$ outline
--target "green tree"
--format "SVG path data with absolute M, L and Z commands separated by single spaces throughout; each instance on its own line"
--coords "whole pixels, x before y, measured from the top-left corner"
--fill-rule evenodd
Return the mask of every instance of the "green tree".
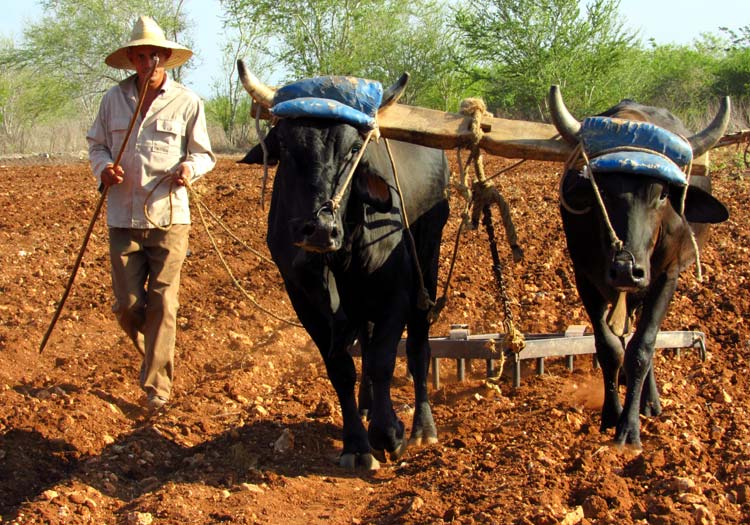
M 618 14 L 619 0 L 591 0 L 582 14 L 578 0 L 466 0 L 457 11 L 455 23 L 464 43 L 465 55 L 460 62 L 471 77 L 484 86 L 489 107 L 511 116 L 538 119 L 546 114 L 544 102 L 551 83 L 563 86 L 566 101 L 573 112 L 582 115 L 597 111 L 618 99 L 615 73 L 636 45 L 636 34 L 625 29 Z
M 750 101 L 750 25 L 734 30 L 724 27 L 719 29 L 729 37 L 729 44 L 726 48 L 726 57 L 717 65 L 716 81 L 713 87 L 716 94 L 732 96 L 735 101 L 747 105 Z
M 74 116 L 79 105 L 75 101 L 66 96 L 65 90 L 61 88 L 59 78 L 42 72 L 35 73 L 27 69 L 15 71 L 6 70 L 0 73 L 0 149 L 3 153 L 16 152 L 23 152 L 27 150 L 33 137 L 31 131 L 34 126 L 41 124 L 47 124 L 56 119 Z M 14 51 L 13 43 L 7 39 L 0 43 L 0 53 L 9 53 Z
M 638 52 L 639 59 L 637 67 L 631 68 L 632 76 L 637 78 L 637 87 L 630 96 L 640 102 L 666 108 L 680 117 L 688 127 L 698 128 L 698 123 L 703 120 L 710 102 L 715 102 L 711 86 L 714 81 L 714 72 L 718 58 L 708 47 L 697 45 L 688 46 L 666 45 L 659 46 L 653 45 L 651 49 Z
M 252 71 L 267 71 L 272 68 L 270 60 L 260 51 L 264 32 L 258 30 L 256 24 L 248 24 L 239 3 L 232 0 L 221 0 L 223 28 L 222 69 L 223 73 L 220 77 L 212 79 L 212 99 L 206 102 L 207 118 L 221 127 L 229 147 L 233 149 L 247 147 L 253 123 L 250 113 L 250 100 L 240 82 L 236 65 L 238 59 L 242 59 Z
M 451 97 L 456 99 L 461 77 L 452 73 L 450 50 L 452 39 L 447 29 L 446 6 L 434 0 L 416 0 L 409 2 L 397 0 L 291 0 L 280 2 L 273 0 L 224 0 L 222 4 L 231 6 L 239 21 L 247 27 L 264 28 L 265 33 L 259 43 L 262 53 L 273 58 L 283 76 L 293 79 L 322 75 L 351 75 L 376 79 L 387 85 L 407 70 L 412 76 L 405 97 L 407 101 L 435 106 L 444 106 Z
M 105 66 L 104 58 L 128 40 L 136 17 L 142 15 L 149 15 L 156 19 L 168 37 L 190 47 L 192 42 L 184 35 L 190 26 L 183 9 L 184 0 L 38 0 L 44 16 L 26 28 L 18 45 L 7 44 L 0 46 L 0 140 L 5 150 L 25 151 L 32 137 L 39 143 L 39 137 L 59 126 L 74 128 L 78 134 L 93 118 L 103 92 L 130 73 Z M 52 131 L 46 147 L 62 147 Z M 183 72 L 182 68 L 172 71 L 173 77 L 179 80 Z M 72 122 L 61 122 L 68 117 Z

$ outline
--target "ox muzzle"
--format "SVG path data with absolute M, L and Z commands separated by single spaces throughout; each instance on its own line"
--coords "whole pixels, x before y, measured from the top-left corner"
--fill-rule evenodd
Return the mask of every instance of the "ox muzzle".
M 327 201 L 308 219 L 299 221 L 292 224 L 292 232 L 295 245 L 307 251 L 317 253 L 327 253 L 335 251 L 341 248 L 343 239 L 343 229 L 338 216 L 331 201 Z
M 615 252 L 610 263 L 607 275 L 607 280 L 608 284 L 619 291 L 628 292 L 632 292 L 644 289 L 649 285 L 649 278 L 647 269 L 642 265 L 638 263 L 635 257 L 629 250 L 622 249 Z

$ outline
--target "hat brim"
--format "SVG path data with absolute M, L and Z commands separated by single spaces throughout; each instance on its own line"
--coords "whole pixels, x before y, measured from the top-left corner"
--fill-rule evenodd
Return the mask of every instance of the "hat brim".
M 164 64 L 159 65 L 165 69 L 171 69 L 179 66 L 185 63 L 192 57 L 193 53 L 190 49 L 173 42 L 169 41 L 149 39 L 142 39 L 132 41 L 112 53 L 105 58 L 105 63 L 109 66 L 117 69 L 132 70 L 136 69 L 130 60 L 127 55 L 127 49 L 131 47 L 142 46 L 153 46 L 171 50 L 171 55 Z

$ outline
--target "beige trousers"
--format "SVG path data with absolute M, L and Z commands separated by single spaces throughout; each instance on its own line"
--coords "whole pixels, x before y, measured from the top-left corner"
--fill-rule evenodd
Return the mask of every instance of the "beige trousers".
M 166 399 L 170 396 L 174 374 L 174 353 L 179 295 L 180 271 L 187 252 L 190 225 L 173 225 L 168 230 L 109 228 L 112 282 L 115 301 L 112 308 L 120 325 L 143 356 L 140 377 L 141 388 L 150 396 L 158 395 Z

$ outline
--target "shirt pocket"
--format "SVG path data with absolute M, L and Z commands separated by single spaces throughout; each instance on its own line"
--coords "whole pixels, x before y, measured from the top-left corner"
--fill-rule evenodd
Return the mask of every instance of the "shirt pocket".
M 152 151 L 162 153 L 181 156 L 184 148 L 183 147 L 186 124 L 184 121 L 175 119 L 157 119 L 155 123 L 155 130 L 152 143 Z
M 111 149 L 111 153 L 113 160 L 119 154 L 125 140 L 125 139 L 129 125 L 129 119 L 118 119 L 116 118 L 112 120 L 111 127 L 111 138 L 112 142 Z

